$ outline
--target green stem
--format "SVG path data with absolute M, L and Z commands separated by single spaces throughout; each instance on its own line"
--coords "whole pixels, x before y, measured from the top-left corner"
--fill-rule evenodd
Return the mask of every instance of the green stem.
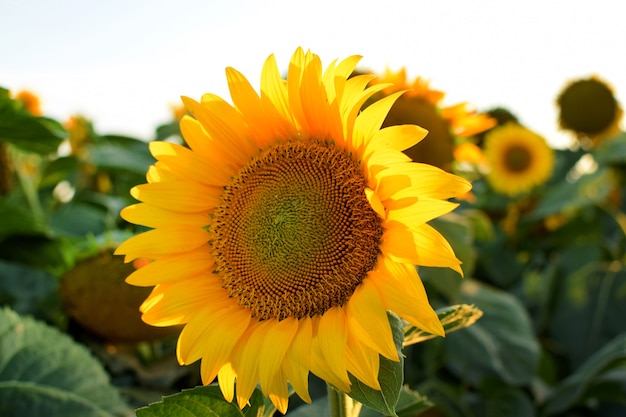
M 327 391 L 331 417 L 357 417 L 359 416 L 362 404 L 354 400 L 345 393 L 336 389 L 329 385 L 327 385 Z

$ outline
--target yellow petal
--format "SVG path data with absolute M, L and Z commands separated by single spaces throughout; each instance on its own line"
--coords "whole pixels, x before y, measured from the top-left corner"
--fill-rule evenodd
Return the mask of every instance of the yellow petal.
M 285 356 L 282 367 L 284 373 L 298 395 L 307 403 L 311 403 L 311 399 L 308 391 L 308 377 L 311 361 L 312 323 L 310 317 L 306 317 L 299 320 L 299 325 L 298 330 Z
M 411 228 L 417 227 L 433 219 L 450 212 L 458 206 L 458 204 L 449 202 L 444 200 L 427 198 L 419 198 L 415 203 L 407 207 L 387 211 L 387 220 L 400 222 Z
M 311 346 L 311 371 L 318 376 L 343 391 L 350 392 L 350 382 L 347 374 L 347 370 L 345 360 L 345 348 L 347 341 L 347 331 L 344 313 L 341 307 L 334 307 L 324 313 L 319 320 L 317 324 L 317 332 L 315 332 L 315 322 L 314 325 L 314 336 Z
M 430 333 L 443 336 L 444 332 L 443 327 L 436 313 L 430 304 L 422 282 L 414 266 L 385 259 L 385 268 L 379 273 L 372 272 L 370 275 L 372 282 L 380 294 L 386 309 L 391 310 L 410 323 L 419 328 Z
M 360 340 L 350 330 L 349 334 L 346 355 L 346 359 L 349 372 L 362 382 L 377 390 L 381 389 L 378 379 L 379 365 L 379 353 L 366 345 Z
M 256 154 L 257 149 L 249 139 L 244 122 L 239 114 L 230 105 L 214 95 L 205 94 L 202 98 L 202 104 L 186 97 L 182 98 L 186 108 L 202 125 L 209 137 L 213 138 L 213 145 L 217 147 L 222 154 L 227 155 L 228 161 L 234 161 L 240 166 L 245 165 L 251 156 Z
M 286 82 L 282 78 L 278 69 L 274 55 L 270 55 L 265 62 L 262 70 L 261 81 L 261 99 L 265 102 L 271 103 L 284 120 L 291 122 L 292 127 L 295 133 L 296 130 L 293 124 L 293 115 L 289 103 L 287 92 Z
M 204 385 L 210 383 L 225 364 L 230 361 L 232 351 L 242 337 L 247 328 L 251 320 L 249 311 L 237 306 L 226 309 L 220 310 L 211 317 L 211 321 L 207 325 L 208 329 L 205 334 L 202 341 L 203 347 L 201 367 L 201 374 Z
M 411 162 L 403 164 L 394 164 L 380 171 L 377 176 L 378 184 L 376 188 L 377 193 L 383 202 L 388 198 L 390 198 L 396 193 L 410 187 L 416 195 L 421 196 L 435 198 L 448 198 L 463 194 L 471 189 L 471 184 L 466 180 L 458 176 L 451 174 L 431 165 Z
M 195 182 L 206 185 L 220 187 L 224 185 L 223 178 L 220 167 L 216 170 L 214 165 L 210 165 L 207 161 L 198 154 L 183 146 L 176 144 L 163 141 L 154 141 L 149 143 L 149 147 L 152 154 L 156 159 L 183 178 Z
M 213 344 L 212 340 L 220 337 L 216 332 L 219 327 L 218 321 L 223 321 L 226 314 L 232 313 L 236 307 L 231 299 L 227 298 L 216 299 L 206 303 L 196 311 L 179 335 L 176 353 L 178 361 L 182 365 L 188 365 L 202 358 L 205 354 L 207 341 Z M 230 341 L 231 345 L 230 350 L 239 337 L 236 334 Z M 210 372 L 204 376 L 208 378 L 212 376 Z M 212 379 L 206 379 L 204 383 L 209 383 Z M 206 361 L 210 362 L 212 360 L 207 357 Z M 222 346 L 223 349 L 229 346 Z M 244 328 L 239 331 L 243 332 Z
M 131 189 L 131 195 L 140 201 L 159 207 L 175 211 L 185 212 L 189 213 L 208 212 L 212 211 L 219 203 L 222 189 L 217 187 L 211 187 L 188 181 L 169 181 L 167 182 L 158 182 L 138 185 Z
M 452 248 L 447 240 L 435 229 L 429 225 L 425 224 L 411 230 L 414 232 L 414 241 L 418 248 L 420 259 L 420 265 L 426 266 L 443 267 L 448 267 L 454 270 L 463 276 L 463 272 L 460 267 L 461 261 L 457 259 Z
M 259 148 L 264 148 L 279 139 L 286 139 L 295 136 L 291 123 L 284 119 L 271 102 L 261 99 L 249 82 L 241 73 L 232 68 L 227 68 L 226 71 L 230 92 L 235 106 L 241 112 L 250 128 L 250 132 Z
M 199 311 L 205 304 L 214 300 L 216 291 L 222 290 L 218 281 L 194 278 L 180 280 L 157 285 L 152 291 L 150 295 L 143 303 L 140 307 L 140 311 L 143 313 L 142 318 L 145 322 L 154 326 L 170 326 L 188 322 L 198 309 Z M 226 300 L 226 293 L 224 297 Z
M 257 359 L 259 362 L 259 375 L 261 387 L 265 393 L 272 393 L 270 387 L 280 385 L 281 381 L 276 381 L 275 378 L 279 372 L 285 355 L 291 344 L 298 329 L 298 320 L 294 318 L 290 317 L 281 321 L 271 320 L 266 320 L 272 324 L 269 325 L 261 344 L 258 348 Z M 283 380 L 282 385 L 286 386 L 286 380 Z
M 150 263 L 136 270 L 126 278 L 126 282 L 132 285 L 141 286 L 151 286 L 177 280 L 186 279 L 198 276 L 206 276 L 212 273 L 215 265 L 214 259 L 204 247 L 203 247 L 184 253 L 161 257 L 156 261 Z
M 236 373 L 232 367 L 231 363 L 225 363 L 220 369 L 218 373 L 218 380 L 219 386 L 223 396 L 228 402 L 232 402 L 235 392 L 234 388 L 236 377 Z M 208 384 L 204 378 L 203 379 L 204 383 Z
M 135 224 L 155 228 L 165 227 L 173 225 L 178 225 L 202 228 L 207 225 L 209 221 L 209 216 L 205 213 L 186 213 L 178 212 L 158 207 L 149 204 L 141 203 L 125 207 L 120 213 L 121 217 L 127 221 Z
M 367 199 L 374 211 L 383 219 L 386 217 L 385 208 L 380 200 L 376 194 L 372 189 L 366 187 L 364 191 Z
M 353 137 L 353 143 L 356 149 L 364 149 L 369 143 L 374 135 L 378 132 L 394 103 L 397 99 L 405 91 L 399 91 L 383 98 L 370 105 L 359 114 L 355 121 Z
M 369 279 L 365 279 L 356 289 L 348 302 L 346 315 L 348 324 L 350 331 L 356 338 L 383 355 L 388 358 L 395 361 L 399 360 L 388 318 L 384 306 L 376 289 Z
M 392 126 L 389 126 L 374 132 L 369 142 L 366 144 L 365 155 L 380 149 L 389 148 L 398 151 L 406 150 L 420 141 L 427 135 L 428 131 L 420 126 L 414 125 L 396 125 Z
M 154 259 L 160 256 L 191 251 L 203 245 L 208 241 L 209 235 L 205 230 L 197 228 L 179 227 L 174 228 L 164 228 L 151 230 L 132 237 L 125 241 L 116 249 L 115 254 L 125 254 L 125 262 L 131 261 L 137 258 L 143 258 Z

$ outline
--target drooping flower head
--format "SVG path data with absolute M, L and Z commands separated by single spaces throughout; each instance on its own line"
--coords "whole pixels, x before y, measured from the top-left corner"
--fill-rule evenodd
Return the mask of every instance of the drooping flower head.
M 387 69 L 382 75 L 372 82 L 392 84 L 381 90 L 384 95 L 392 94 L 402 90 L 407 90 L 405 94 L 398 98 L 390 110 L 384 122 L 383 127 L 410 123 L 420 125 L 429 131 L 426 138 L 408 149 L 404 151 L 413 161 L 432 164 L 450 172 L 456 138 L 467 138 L 495 126 L 496 121 L 485 115 L 468 109 L 468 103 L 460 103 L 450 106 L 445 106 L 441 103 L 446 93 L 430 88 L 430 82 L 420 77 L 414 78 L 412 82 L 408 80 L 405 67 L 396 72 Z
M 574 80 L 565 86 L 558 96 L 556 101 L 559 112 L 559 123 L 561 128 L 575 133 L 583 146 L 589 146 L 600 139 L 613 135 L 619 127 L 619 123 L 622 116 L 622 110 L 610 85 L 596 76 Z
M 149 147 L 157 161 L 148 171 L 148 183 L 133 188 L 132 195 L 142 202 L 121 211 L 126 220 L 154 229 L 127 240 L 117 250 L 129 261 L 141 257 L 155 260 L 127 277 L 130 284 L 155 287 L 142 307 L 144 321 L 157 326 L 185 324 L 178 341 L 177 354 L 181 365 L 201 360 L 202 381 L 209 384 L 217 376 L 223 394 L 230 402 L 234 397 L 243 408 L 257 384 L 284 414 L 288 400 L 287 381 L 302 399 L 309 401 L 307 378 L 310 371 L 345 392 L 351 391 L 349 374 L 378 390 L 379 355 L 398 361 L 386 310 L 391 310 L 410 323 L 436 335 L 443 335 L 443 328 L 429 302 L 414 265 L 449 267 L 461 273 L 460 264 L 447 241 L 426 222 L 455 208 L 456 204 L 444 200 L 469 190 L 469 182 L 431 166 L 411 162 L 401 151 L 422 139 L 426 132 L 415 124 L 380 128 L 393 102 L 401 93 L 392 94 L 361 111 L 362 103 L 386 85 L 367 86 L 373 75 L 350 76 L 360 58 L 355 56 L 330 64 L 324 71 L 319 56 L 298 48 L 291 59 L 286 80 L 282 79 L 273 55 L 264 62 L 259 95 L 241 73 L 230 67 L 225 71 L 233 104 L 206 93 L 199 102 L 183 97 L 188 114 L 181 119 L 181 131 L 189 148 L 166 142 L 152 142 Z
M 543 137 L 520 125 L 514 123 L 510 123 L 494 129 L 485 136 L 485 154 L 490 170 L 487 178 L 493 189 L 501 193 L 512 196 L 529 191 L 533 188 L 545 182 L 551 174 L 554 162 L 554 153 Z

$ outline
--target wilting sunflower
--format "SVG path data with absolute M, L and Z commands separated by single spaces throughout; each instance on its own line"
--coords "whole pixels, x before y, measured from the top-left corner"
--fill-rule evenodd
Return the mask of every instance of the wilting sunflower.
M 132 195 L 143 202 L 123 209 L 122 216 L 130 222 L 154 228 L 123 243 L 116 253 L 125 254 L 127 262 L 140 257 L 155 260 L 127 277 L 130 284 L 156 287 L 141 308 L 145 322 L 158 326 L 185 324 L 178 341 L 177 353 L 180 364 L 189 364 L 200 359 L 203 383 L 210 383 L 217 376 L 224 397 L 230 401 L 235 397 L 242 408 L 247 403 L 257 383 L 281 412 L 287 411 L 288 381 L 300 397 L 309 402 L 307 378 L 310 371 L 347 393 L 351 388 L 348 373 L 378 390 L 379 354 L 398 361 L 386 310 L 392 310 L 407 321 L 433 334 L 443 335 L 443 328 L 429 302 L 414 265 L 449 267 L 461 273 L 459 263 L 446 239 L 425 222 L 452 210 L 456 204 L 443 200 L 468 191 L 469 182 L 431 166 L 413 163 L 401 151 L 419 141 L 427 132 L 413 124 L 379 129 L 398 92 L 360 111 L 363 102 L 386 85 L 367 86 L 374 76 L 364 75 L 349 78 L 360 57 L 354 56 L 328 66 L 323 73 L 320 57 L 298 48 L 290 61 L 286 80 L 282 80 L 273 55 L 267 59 L 262 71 L 259 95 L 243 75 L 231 67 L 225 70 L 233 105 L 210 93 L 198 101 L 182 98 L 189 113 L 181 119 L 181 131 L 190 148 L 160 141 L 149 144 L 157 163 L 148 170 L 148 183 L 133 188 Z
M 526 128 L 514 123 L 510 123 L 503 126 L 496 128 L 487 134 L 485 138 L 485 155 L 487 159 L 490 171 L 487 178 L 494 190 L 507 195 L 514 195 L 526 192 L 546 181 L 552 172 L 554 157 L 553 151 L 542 137 Z

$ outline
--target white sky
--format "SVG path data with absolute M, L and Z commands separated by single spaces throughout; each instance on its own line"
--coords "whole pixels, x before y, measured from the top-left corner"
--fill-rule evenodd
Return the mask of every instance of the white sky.
M 446 92 L 445 104 L 467 101 L 482 111 L 499 104 L 510 109 L 528 126 L 559 147 L 567 143 L 569 138 L 557 131 L 554 99 L 567 81 L 595 74 L 612 83 L 622 103 L 626 94 L 626 1 L 618 0 L 349 0 L 263 0 L 180 0 L 176 1 L 122 0 L 95 1 L 63 0 L 0 0 L 0 86 L 13 90 L 30 89 L 40 95 L 45 114 L 63 120 L 77 112 L 92 118 L 99 133 L 121 133 L 151 140 L 155 126 L 170 119 L 170 104 L 178 103 L 181 94 L 196 98 L 209 91 L 229 99 L 223 68 L 230 66 L 237 68 L 257 86 L 263 61 L 274 52 L 280 67 L 284 69 L 297 45 L 321 55 L 324 66 L 334 59 L 356 54 L 364 56 L 361 67 L 383 72 L 386 66 L 396 71 L 404 65 L 411 77 L 419 75 L 431 80 L 431 86 Z

